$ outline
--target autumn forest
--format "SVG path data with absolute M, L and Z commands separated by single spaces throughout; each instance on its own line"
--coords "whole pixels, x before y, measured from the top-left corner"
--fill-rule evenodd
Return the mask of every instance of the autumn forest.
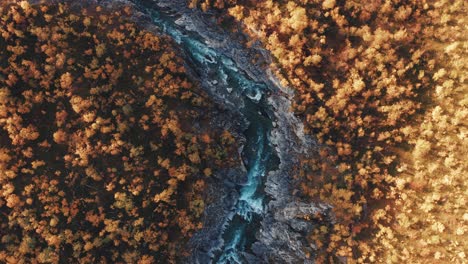
M 466 3 L 461 0 L 375 0 L 369 1 L 323 0 L 179 0 L 31 1 L 9 0 L 0 2 L 0 263 L 443 263 L 467 263 L 468 245 L 468 139 L 468 109 Z

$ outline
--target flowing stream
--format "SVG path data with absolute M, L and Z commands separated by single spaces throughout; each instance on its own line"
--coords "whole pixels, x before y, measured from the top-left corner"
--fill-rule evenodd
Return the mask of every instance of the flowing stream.
M 224 230 L 222 235 L 223 245 L 211 252 L 213 263 L 244 263 L 243 252 L 249 252 L 251 246 L 255 241 L 255 235 L 260 225 L 260 221 L 266 211 L 265 179 L 268 172 L 277 168 L 279 161 L 271 144 L 270 140 L 272 121 L 267 113 L 268 105 L 265 96 L 269 91 L 265 84 L 253 81 L 233 60 L 215 48 L 210 46 L 198 32 L 189 30 L 177 24 L 178 17 L 173 10 L 161 8 L 156 5 L 148 6 L 143 0 L 136 4 L 150 15 L 153 23 L 177 42 L 184 51 L 196 72 L 210 72 L 209 82 L 220 89 L 225 89 L 223 93 L 238 93 L 240 99 L 239 110 L 247 120 L 249 125 L 244 134 L 247 142 L 243 148 L 242 155 L 247 173 L 245 183 L 236 185 L 239 195 L 232 212 L 232 216 L 226 221 Z

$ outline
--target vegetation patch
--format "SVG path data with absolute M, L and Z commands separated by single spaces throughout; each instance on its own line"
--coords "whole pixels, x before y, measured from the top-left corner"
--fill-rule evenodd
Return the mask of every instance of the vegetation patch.
M 193 233 L 201 227 L 200 217 L 204 209 L 203 191 L 207 180 L 217 170 L 238 164 L 235 140 L 229 132 L 212 126 L 209 121 L 217 114 L 216 108 L 198 86 L 187 78 L 183 63 L 171 41 L 136 25 L 131 18 L 132 9 L 128 7 L 108 9 L 89 4 L 72 8 L 67 4 L 30 4 L 26 1 L 18 2 L 7 1 L 0 5 L 0 263 L 172 263 L 187 254 L 184 245 Z
M 462 263 L 466 262 L 466 182 L 460 178 L 467 176 L 466 149 L 467 86 L 465 77 L 466 67 L 466 11 L 463 1 L 361 1 L 321 0 L 303 1 L 193 0 L 188 2 L 191 7 L 208 11 L 217 16 L 235 18 L 254 41 L 259 40 L 275 59 L 272 67 L 284 85 L 292 88 L 296 91 L 292 110 L 304 121 L 306 131 L 317 138 L 322 147 L 319 158 L 301 160 L 296 176 L 300 196 L 308 201 L 320 200 L 333 204 L 336 224 L 325 223 L 317 218 L 322 224 L 308 236 L 310 242 L 318 246 L 318 256 L 312 256 L 320 263 L 353 262 L 362 263 L 377 262 L 400 263 L 451 262 Z

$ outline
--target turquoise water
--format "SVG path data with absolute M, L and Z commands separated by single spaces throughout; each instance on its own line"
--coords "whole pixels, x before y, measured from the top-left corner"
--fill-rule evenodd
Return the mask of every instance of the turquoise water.
M 268 88 L 263 84 L 252 81 L 242 70 L 237 67 L 233 60 L 204 43 L 203 38 L 196 32 L 185 30 L 176 25 L 174 16 L 168 15 L 153 8 L 147 10 L 150 14 L 154 23 L 177 42 L 184 51 L 198 71 L 204 71 L 215 72 L 210 81 L 215 81 L 220 84 L 218 89 L 226 89 L 230 92 L 238 93 L 243 102 L 239 109 L 249 122 L 249 127 L 244 133 L 246 141 L 242 154 L 247 172 L 245 184 L 237 186 L 239 194 L 234 210 L 234 216 L 226 223 L 226 227 L 222 236 L 224 244 L 221 250 L 215 249 L 213 253 L 215 263 L 243 263 L 242 252 L 249 252 L 249 247 L 255 240 L 255 234 L 265 209 L 265 195 L 263 191 L 265 176 L 276 161 L 269 141 L 269 137 L 272 127 L 272 123 L 265 113 L 267 104 L 262 99 Z

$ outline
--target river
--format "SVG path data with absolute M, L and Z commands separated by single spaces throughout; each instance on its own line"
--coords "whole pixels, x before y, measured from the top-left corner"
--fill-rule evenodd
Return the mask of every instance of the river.
M 240 253 L 249 249 L 249 244 L 252 244 L 259 221 L 263 214 L 265 205 L 264 182 L 264 177 L 270 165 L 274 165 L 272 148 L 269 139 L 272 126 L 272 122 L 264 112 L 265 100 L 262 100 L 264 94 L 267 90 L 265 85 L 251 80 L 239 69 L 231 59 L 211 48 L 200 40 L 202 38 L 195 32 L 182 32 L 171 19 L 172 17 L 152 9 L 151 13 L 154 23 L 175 40 L 189 55 L 197 70 L 207 72 L 205 68 L 216 69 L 216 74 L 211 76 L 211 82 L 219 83 L 219 89 L 228 89 L 231 93 L 235 91 L 241 94 L 244 105 L 240 110 L 249 123 L 249 127 L 244 133 L 247 140 L 242 153 L 244 164 L 247 169 L 247 181 L 242 186 L 236 186 L 239 190 L 239 197 L 234 208 L 235 214 L 228 224 L 223 234 L 224 246 L 220 252 L 215 252 L 214 263 L 245 263 Z
M 166 1 L 132 0 L 143 13 L 149 16 L 153 24 L 174 40 L 182 50 L 193 74 L 200 77 L 202 85 L 217 102 L 238 113 L 244 118 L 247 125 L 243 133 L 246 140 L 241 153 L 245 173 L 243 180 L 233 183 L 228 181 L 223 188 L 228 189 L 234 188 L 236 194 L 227 198 L 236 200 L 230 202 L 231 206 L 221 211 L 224 215 L 213 215 L 207 216 L 218 220 L 217 228 L 207 229 L 203 235 L 198 234 L 198 240 L 209 240 L 201 251 L 205 253 L 196 255 L 190 262 L 201 263 L 253 263 L 266 262 L 265 258 L 278 254 L 287 263 L 296 259 L 305 259 L 303 252 L 293 252 L 304 247 L 301 236 L 289 227 L 292 217 L 275 213 L 275 206 L 287 210 L 312 211 L 317 209 L 306 205 L 300 207 L 291 201 L 289 194 L 287 169 L 290 165 L 293 153 L 302 151 L 303 136 L 293 123 L 301 124 L 289 111 L 289 100 L 284 97 L 273 98 L 272 94 L 278 94 L 279 87 L 270 81 L 262 69 L 241 56 L 235 54 L 236 50 L 244 51 L 242 45 L 211 24 L 204 26 L 200 19 L 190 17 L 201 15 L 183 7 L 183 1 Z M 303 229 L 308 224 L 299 222 L 298 226 Z M 276 252 L 270 252 L 276 247 L 281 248 Z M 282 128 L 274 128 L 280 124 Z M 294 251 L 289 253 L 284 250 Z

